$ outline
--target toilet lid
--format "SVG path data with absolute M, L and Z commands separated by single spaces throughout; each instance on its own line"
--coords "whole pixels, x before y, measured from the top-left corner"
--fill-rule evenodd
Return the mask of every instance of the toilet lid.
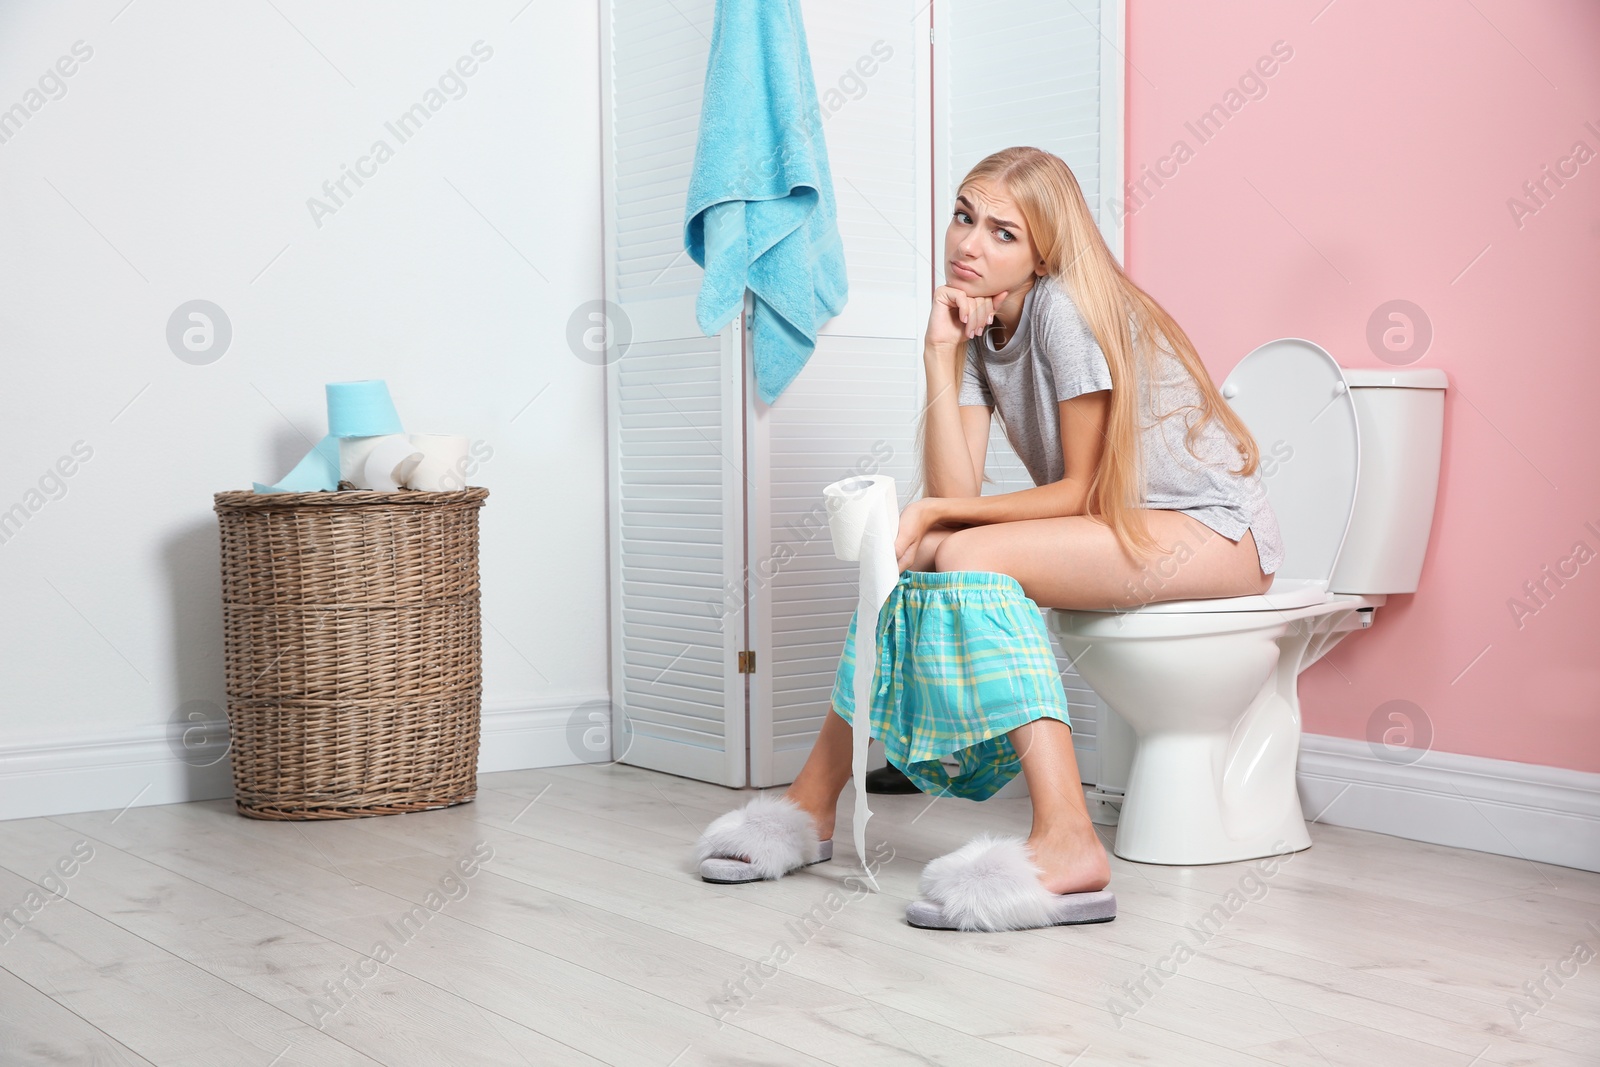
M 1280 528 L 1286 556 L 1276 573 L 1279 579 L 1311 579 L 1325 583 L 1330 579 L 1347 530 L 1357 490 L 1359 435 L 1354 404 L 1341 368 L 1329 353 L 1314 343 L 1298 338 L 1285 338 L 1265 343 L 1245 356 L 1223 382 L 1221 393 L 1256 438 L 1261 462 L 1259 472 Z

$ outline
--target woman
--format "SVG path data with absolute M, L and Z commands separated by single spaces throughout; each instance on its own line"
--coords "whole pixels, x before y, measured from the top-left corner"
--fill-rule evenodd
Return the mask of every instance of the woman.
M 1237 596 L 1266 592 L 1284 550 L 1260 479 L 1256 441 L 1220 396 L 1182 327 L 1124 274 L 1102 239 L 1075 178 L 1060 157 L 1025 146 L 987 156 L 962 181 L 945 237 L 946 284 L 937 288 L 923 346 L 928 400 L 919 429 L 926 494 L 903 511 L 896 547 L 903 573 L 881 616 L 872 733 L 884 742 L 892 762 L 926 790 L 983 799 L 1015 774 L 1019 761 L 1033 802 L 1033 832 L 1008 854 L 983 837 L 929 864 L 922 887 L 982 862 L 1032 874 L 1047 895 L 1091 900 L 1110 883 L 1109 861 L 1086 812 L 1063 696 L 1044 633 L 1037 607 L 1107 609 L 1163 600 Z M 854 622 L 833 694 L 834 706 L 802 771 L 782 798 L 762 797 L 714 822 L 699 845 L 703 876 L 730 882 L 772 877 L 830 856 L 837 798 L 850 776 Z M 924 692 L 929 671 L 1004 653 L 1017 657 L 1006 684 L 1013 700 L 994 702 L 980 715 Z M 981 497 L 991 416 L 995 414 L 1037 486 L 1030 490 Z M 949 779 L 931 751 L 959 758 L 962 774 Z M 962 928 L 1016 928 L 994 912 Z M 953 692 L 971 695 L 982 682 L 957 677 Z M 960 643 L 960 653 L 948 657 L 935 640 Z

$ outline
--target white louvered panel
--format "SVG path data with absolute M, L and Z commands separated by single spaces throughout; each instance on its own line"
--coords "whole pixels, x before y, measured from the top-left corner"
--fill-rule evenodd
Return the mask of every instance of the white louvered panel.
M 736 787 L 746 782 L 744 683 L 735 661 L 746 640 L 737 598 L 744 569 L 740 321 L 713 337 L 702 336 L 693 318 L 701 271 L 682 249 L 685 197 L 695 144 L 713 6 L 711 0 L 617 0 L 606 7 L 610 45 L 603 66 L 607 299 L 617 306 L 609 323 L 606 376 L 608 437 L 613 759 Z
M 920 345 L 956 169 L 1005 144 L 1032 143 L 1061 154 L 1073 167 L 1096 210 L 1103 192 L 1120 187 L 1120 86 L 1112 72 L 1122 38 L 1117 0 L 1083 0 L 1041 16 L 1032 4 L 939 0 L 936 15 L 920 0 L 873 0 L 848 8 L 823 0 L 802 1 L 849 278 L 850 304 L 823 328 L 811 363 L 771 409 L 755 399 L 741 315 L 717 339 L 699 337 L 692 310 L 703 274 L 682 249 L 683 226 L 715 0 L 612 0 L 605 6 L 609 47 L 604 58 L 607 297 L 622 308 L 633 343 L 607 371 L 612 523 L 613 693 L 626 706 L 634 734 L 627 761 L 731 785 L 774 785 L 793 780 L 821 721 L 855 595 L 853 566 L 834 561 L 819 498 L 821 487 L 864 465 L 910 483 L 913 426 L 921 389 Z M 1008 447 L 998 442 L 990 470 L 1013 488 L 1030 484 Z M 969 60 L 941 44 L 930 67 L 928 28 L 938 20 L 943 41 L 959 20 Z M 741 647 L 757 650 L 756 674 L 737 675 L 732 661 Z M 1029 61 L 995 65 L 979 53 L 1020 49 Z M 1101 226 L 1120 255 L 1120 228 L 1102 214 Z M 1076 733 L 1093 744 L 1092 716 Z M 1067 678 L 1075 713 L 1081 695 Z
M 715 0 L 612 0 L 608 78 L 612 98 L 608 110 L 612 164 L 608 171 L 616 192 L 610 205 L 615 222 L 612 271 L 618 303 L 686 294 L 693 301 L 703 274 L 684 249 L 685 208 L 699 128 L 699 113 L 715 12 Z
M 1120 0 L 1062 0 L 1048 5 L 1025 0 L 935 0 L 934 116 L 935 236 L 939 252 L 959 181 L 983 157 L 1011 145 L 1030 145 L 1058 155 L 1070 166 L 1113 254 L 1122 258 L 1122 226 L 1108 203 L 1122 185 L 1123 9 Z M 1103 702 L 1078 675 L 1057 646 L 1083 778 L 1098 781 L 1099 763 L 1095 743 Z M 1031 488 L 1034 484 L 995 420 L 991 427 L 985 496 Z
M 912 449 L 922 381 L 920 346 L 931 295 L 927 216 L 931 183 L 927 126 L 928 14 L 923 0 L 884 0 L 852 5 L 806 0 L 802 4 L 833 180 L 849 284 L 849 303 L 843 314 L 828 322 L 805 369 L 771 408 L 754 402 L 750 446 L 753 500 L 750 525 L 751 630 L 759 661 L 750 686 L 752 785 L 776 785 L 794 780 L 829 709 L 829 696 L 856 597 L 857 565 L 834 560 L 820 493 L 825 486 L 856 471 L 894 476 L 904 497 L 914 472 Z
M 766 448 L 765 478 L 756 481 L 766 491 L 760 548 L 752 552 L 752 629 L 766 655 L 752 681 L 752 784 L 791 782 L 808 754 L 829 704 L 829 697 L 857 594 L 858 565 L 835 560 L 820 492 L 826 485 L 853 474 L 883 474 L 894 478 L 903 497 L 914 473 L 913 439 L 921 364 L 914 340 L 826 336 L 803 373 L 758 423 Z
M 1011 145 L 1030 145 L 1061 156 L 1072 170 L 1113 253 L 1121 257 L 1121 224 L 1107 206 L 1122 184 L 1123 14 L 1121 0 L 1062 0 L 1046 5 L 1027 0 L 936 0 L 936 24 L 939 28 L 935 76 L 938 191 L 954 188 L 970 167 L 988 154 Z
M 742 549 L 733 533 L 744 499 L 735 489 L 743 474 L 729 459 L 738 457 L 738 428 L 725 338 L 635 341 L 612 367 L 614 536 L 613 603 L 615 700 L 627 718 L 627 762 L 737 785 L 743 774 L 742 702 L 729 699 L 739 689 L 731 665 L 744 639 L 729 582 L 742 570 Z
M 940 33 L 950 54 L 947 106 L 952 189 L 971 165 L 992 152 L 1013 145 L 1030 145 L 1061 156 L 1073 170 L 1092 212 L 1101 217 L 1101 0 L 1062 0 L 1044 5 L 1032 0 L 952 0 L 944 6 L 949 13 L 948 33 Z
M 916 14 L 925 4 L 911 0 L 878 0 L 844 5 L 834 0 L 803 0 L 802 9 L 833 182 L 853 307 L 874 307 L 881 291 L 903 296 L 916 290 L 919 264 L 913 247 L 918 193 L 915 178 L 917 63 L 920 49 L 926 52 L 926 33 L 917 41 Z M 840 332 L 849 332 L 846 324 L 834 323 Z

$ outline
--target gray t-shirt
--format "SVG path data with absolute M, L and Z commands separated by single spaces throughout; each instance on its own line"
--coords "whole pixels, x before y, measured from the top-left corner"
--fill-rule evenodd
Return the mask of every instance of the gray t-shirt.
M 1037 485 L 1052 484 L 1065 476 L 1057 403 L 1090 392 L 1112 388 L 1109 365 L 1094 335 L 1059 279 L 1040 277 L 1026 295 L 1016 332 L 997 350 L 992 341 L 998 326 L 969 341 L 958 405 L 997 408 L 1010 443 Z M 1200 414 L 1198 408 L 1158 421 L 1152 412 L 1166 413 L 1201 401 L 1200 390 L 1179 358 L 1160 348 L 1154 394 L 1147 392 L 1141 367 L 1140 440 L 1147 508 L 1182 511 L 1237 543 L 1248 529 L 1253 531 L 1263 572 L 1274 573 L 1283 560 L 1282 536 L 1262 483 L 1260 469 L 1247 477 L 1233 473 L 1242 461 L 1227 430 L 1213 418 L 1196 437 L 1193 454 L 1185 447 L 1185 436 Z

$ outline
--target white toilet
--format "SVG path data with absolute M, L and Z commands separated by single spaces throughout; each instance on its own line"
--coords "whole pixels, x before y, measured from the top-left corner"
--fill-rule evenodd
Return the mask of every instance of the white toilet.
M 1236 861 L 1303 849 L 1311 845 L 1295 784 L 1301 727 L 1297 676 L 1353 630 L 1367 628 L 1388 594 L 1415 592 L 1430 531 L 1440 469 L 1445 373 L 1437 369 L 1345 369 L 1315 343 L 1290 337 L 1263 344 L 1240 362 L 1221 390 L 1255 437 L 1263 460 L 1263 482 L 1280 525 L 1286 555 L 1267 593 L 1257 596 L 1155 602 L 1133 609 L 1046 611 L 1047 622 L 1080 674 L 1112 712 L 1096 740 L 1102 765 L 1099 782 L 1125 781 L 1113 852 L 1126 860 L 1162 864 L 1203 864 Z

